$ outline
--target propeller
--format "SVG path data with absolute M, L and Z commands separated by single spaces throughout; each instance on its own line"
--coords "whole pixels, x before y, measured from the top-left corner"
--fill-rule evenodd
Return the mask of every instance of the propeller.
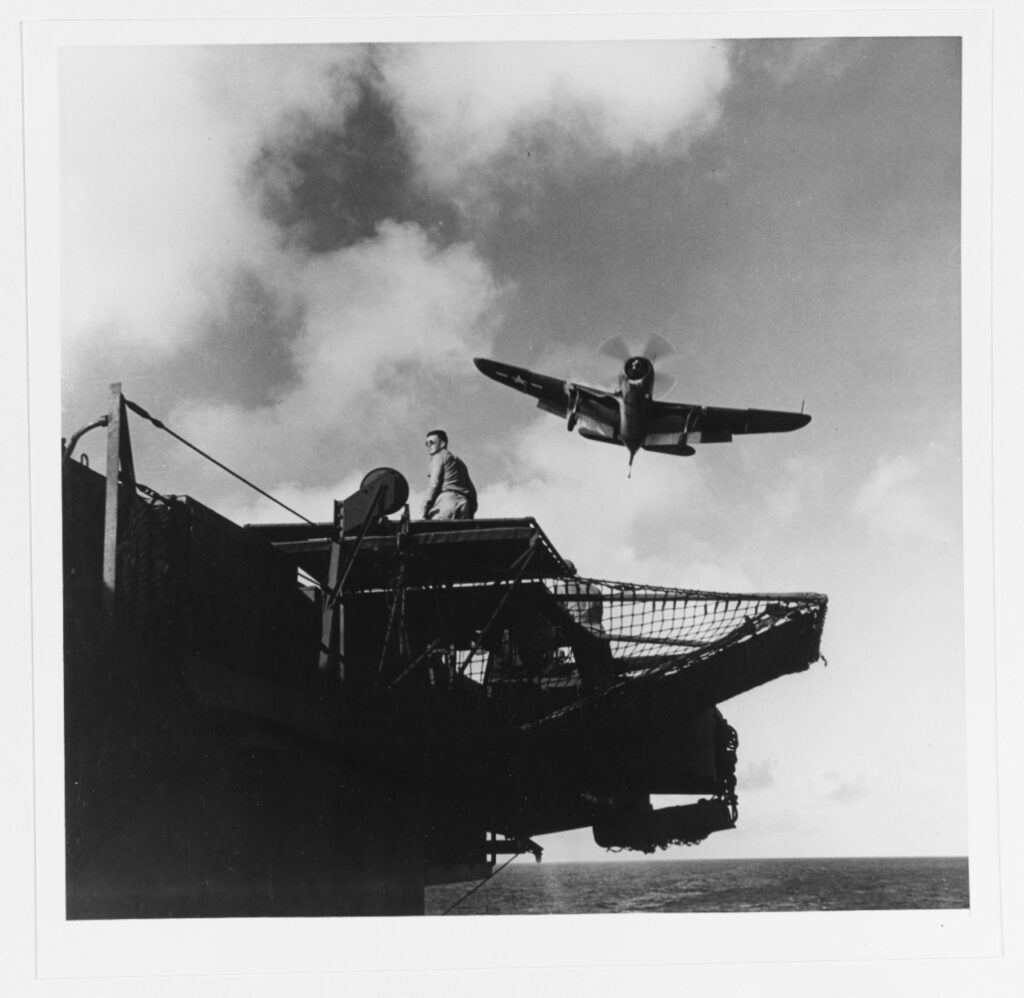
M 613 337 L 598 347 L 598 353 L 616 360 L 624 364 L 631 356 L 644 356 L 656 365 L 659 361 L 677 355 L 677 349 L 672 343 L 656 333 L 650 333 L 640 349 L 634 349 L 620 336 Z M 674 376 L 656 371 L 655 376 L 655 397 L 659 398 L 671 390 L 675 383 Z
M 671 375 L 662 374 L 655 371 L 655 381 L 653 391 L 653 397 L 656 399 L 661 399 L 673 388 L 676 382 L 676 378 Z
M 619 336 L 615 336 L 604 343 L 598 348 L 598 353 L 620 361 L 624 363 L 629 357 L 633 355 L 625 341 Z
M 646 357 L 654 363 L 658 361 L 677 354 L 676 346 L 656 333 L 651 333 L 648 337 L 640 354 Z
M 633 356 L 643 356 L 655 363 L 659 360 L 677 354 L 676 346 L 657 333 L 650 333 L 640 349 L 633 348 L 620 336 L 615 336 L 608 340 L 599 347 L 598 352 L 603 355 L 624 362 Z

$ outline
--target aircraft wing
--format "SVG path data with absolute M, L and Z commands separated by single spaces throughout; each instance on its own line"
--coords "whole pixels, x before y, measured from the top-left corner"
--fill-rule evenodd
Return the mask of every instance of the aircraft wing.
M 617 429 L 619 409 L 614 394 L 549 376 L 536 373 L 520 367 L 482 358 L 474 358 L 474 364 L 482 373 L 496 381 L 536 398 L 538 407 L 549 413 L 565 418 L 574 399 L 578 401 L 577 412 L 586 421 L 587 417 L 605 426 Z
M 809 414 L 757 409 L 736 409 L 663 402 L 653 402 L 650 414 L 650 432 L 658 434 L 686 433 L 690 435 L 691 442 L 710 443 L 731 441 L 733 435 L 757 433 L 786 432 L 805 426 L 812 419 Z

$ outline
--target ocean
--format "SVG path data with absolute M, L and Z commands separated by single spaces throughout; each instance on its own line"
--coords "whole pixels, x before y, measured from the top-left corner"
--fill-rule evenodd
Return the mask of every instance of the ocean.
M 537 863 L 521 856 L 457 905 L 451 915 L 512 914 L 578 914 L 638 912 L 704 912 L 947 909 L 969 907 L 968 861 L 966 857 L 698 860 L 661 860 L 579 863 Z M 472 882 L 427 888 L 426 915 L 440 915 L 480 883 Z

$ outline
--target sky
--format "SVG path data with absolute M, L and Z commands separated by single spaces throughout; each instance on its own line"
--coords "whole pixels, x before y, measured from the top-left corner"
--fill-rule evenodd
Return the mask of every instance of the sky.
M 738 592 L 822 592 L 830 597 L 820 664 L 724 703 L 721 710 L 739 732 L 739 826 L 669 858 L 967 853 L 960 417 L 960 47 L 955 37 L 699 41 L 66 47 L 60 60 L 62 425 L 65 436 L 105 412 L 109 382 L 187 438 L 315 521 L 330 519 L 332 500 L 352 493 L 367 470 L 390 465 L 408 477 L 416 503 L 426 481 L 425 430 L 442 426 L 478 484 L 481 516 L 535 516 L 554 545 L 589 577 Z M 612 335 L 638 346 L 653 332 L 673 342 L 671 401 L 811 412 L 806 429 L 703 447 L 690 459 L 639 452 L 629 479 L 626 452 L 566 433 L 564 424 L 475 371 L 479 355 L 599 386 L 613 382 L 618 366 L 597 350 Z M 286 514 L 138 420 L 132 435 L 138 478 L 159 491 L 189 494 L 239 522 L 287 520 Z M 608 859 L 585 830 L 541 839 L 549 859 Z M 79 446 L 102 469 L 104 442 L 97 431 Z

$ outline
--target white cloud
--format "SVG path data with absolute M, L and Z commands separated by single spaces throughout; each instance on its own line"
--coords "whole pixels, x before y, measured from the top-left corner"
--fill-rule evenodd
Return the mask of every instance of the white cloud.
M 255 409 L 228 402 L 185 403 L 161 415 L 180 432 L 234 468 L 259 468 L 264 486 L 295 479 L 317 489 L 329 478 L 332 455 L 364 446 L 388 433 L 383 408 L 392 423 L 414 404 L 418 386 L 489 340 L 502 294 L 487 265 L 470 245 L 435 246 L 418 227 L 382 221 L 374 238 L 332 253 L 310 255 L 280 248 L 277 229 L 263 219 L 246 186 L 247 171 L 264 141 L 296 107 L 313 121 L 339 120 L 355 92 L 353 72 L 365 70 L 368 51 L 360 46 L 259 46 L 251 48 L 133 48 L 71 51 L 63 61 L 63 284 L 64 338 L 70 356 L 88 357 L 96 344 L 125 343 L 138 358 L 161 359 L 197 342 L 224 308 L 225 290 L 244 269 L 287 314 L 301 316 L 301 325 L 282 330 L 274 346 L 292 361 L 271 404 Z M 265 350 L 265 344 L 239 342 L 238 350 Z
M 76 50 L 65 55 L 62 67 L 63 299 L 65 336 L 73 343 L 94 333 L 98 327 L 155 351 L 170 351 L 191 335 L 194 321 L 205 307 L 207 291 L 222 266 L 266 253 L 264 228 L 243 205 L 235 168 L 235 135 L 212 115 L 198 87 L 193 56 L 176 49 Z
M 313 522 L 329 522 L 333 514 L 333 500 L 347 498 L 359 489 L 362 476 L 358 474 L 349 474 L 323 487 L 312 488 L 293 482 L 277 483 L 272 494 L 277 500 Z M 294 523 L 294 517 L 280 505 L 260 496 L 244 501 L 238 498 L 224 502 L 218 511 L 236 524 Z
M 79 346 L 98 333 L 166 355 L 194 339 L 211 304 L 231 275 L 242 266 L 285 283 L 292 263 L 277 247 L 275 228 L 263 219 L 245 186 L 247 164 L 288 112 L 300 109 L 313 122 L 338 119 L 355 95 L 350 73 L 366 64 L 366 50 L 355 46 L 149 46 L 68 50 L 62 57 L 62 296 L 65 343 Z
M 387 79 L 415 135 L 419 163 L 429 181 L 446 190 L 465 184 L 468 173 L 485 166 L 503 151 L 513 134 L 558 117 L 560 128 L 604 152 L 625 154 L 672 144 L 684 150 L 687 139 L 709 128 L 718 119 L 718 99 L 729 78 L 725 43 L 693 42 L 444 44 L 393 49 L 386 54 Z
M 219 123 L 247 145 L 277 128 L 283 113 L 298 108 L 318 122 L 333 122 L 358 96 L 353 77 L 367 67 L 368 51 L 360 45 L 287 45 L 206 46 L 180 51 L 191 61 L 206 105 Z
M 842 773 L 830 771 L 822 774 L 817 789 L 817 793 L 831 801 L 842 804 L 851 804 L 859 802 L 870 796 L 870 791 L 863 775 Z
M 949 542 L 954 535 L 953 530 L 938 514 L 929 497 L 928 475 L 935 455 L 915 460 L 904 455 L 882 455 L 877 461 L 869 477 L 853 497 L 852 508 L 854 514 L 866 521 L 873 530 L 890 537 L 901 538 L 917 537 L 940 543 Z
M 819 458 L 812 459 L 805 456 L 786 458 L 783 464 L 783 473 L 779 476 L 765 496 L 764 505 L 775 521 L 792 522 L 802 515 L 810 505 L 817 506 L 821 504 L 826 493 L 827 468 L 825 462 Z
M 776 761 L 772 759 L 765 759 L 759 762 L 752 762 L 747 764 L 738 775 L 737 780 L 739 792 L 754 791 L 768 789 L 775 785 L 775 775 Z
M 417 227 L 387 224 L 375 240 L 316 258 L 294 272 L 295 287 L 306 305 L 306 323 L 292 349 L 299 380 L 272 405 L 254 410 L 235 405 L 209 403 L 184 405 L 171 417 L 187 438 L 204 441 L 205 449 L 250 467 L 259 466 L 268 482 L 293 479 L 318 483 L 335 454 L 356 452 L 391 435 L 395 423 L 414 423 L 408 411 L 416 404 L 417 384 L 431 376 L 442 377 L 456 358 L 462 359 L 488 338 L 502 296 L 486 265 L 468 245 L 437 249 Z M 381 383 L 394 378 L 393 388 Z
M 480 516 L 491 517 L 534 515 L 556 548 L 575 562 L 581 574 L 651 584 L 715 590 L 741 590 L 751 585 L 735 547 L 704 535 L 705 512 L 715 508 L 704 471 L 697 460 L 638 452 L 631 478 L 627 478 L 628 453 L 625 448 L 589 441 L 568 432 L 553 417 L 545 415 L 534 420 L 511 446 L 508 475 L 501 481 L 480 483 Z

